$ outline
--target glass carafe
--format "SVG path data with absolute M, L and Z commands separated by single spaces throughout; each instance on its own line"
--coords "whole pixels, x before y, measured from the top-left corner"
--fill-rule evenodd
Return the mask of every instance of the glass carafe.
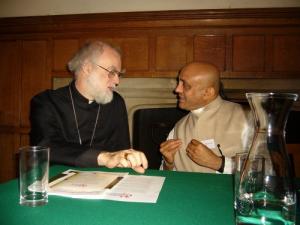
M 255 133 L 251 147 L 246 161 L 243 168 L 237 195 L 236 224 L 241 225 L 259 224 L 264 225 L 294 225 L 296 214 L 296 192 L 294 184 L 293 170 L 285 146 L 285 127 L 288 116 L 294 101 L 298 98 L 298 94 L 280 93 L 247 93 L 246 96 L 254 116 L 255 124 Z M 262 174 L 256 174 L 251 170 L 254 159 L 258 155 L 264 157 L 264 166 Z

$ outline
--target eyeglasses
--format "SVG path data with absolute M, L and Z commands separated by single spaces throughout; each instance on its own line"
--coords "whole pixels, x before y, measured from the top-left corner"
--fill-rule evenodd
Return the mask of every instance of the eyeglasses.
M 120 77 L 125 75 L 125 70 L 120 71 L 122 72 L 112 69 L 114 70 L 110 70 L 95 63 L 94 63 L 95 65 L 104 70 L 108 72 L 108 77 L 111 79 L 115 77 L 116 74 L 119 78 Z

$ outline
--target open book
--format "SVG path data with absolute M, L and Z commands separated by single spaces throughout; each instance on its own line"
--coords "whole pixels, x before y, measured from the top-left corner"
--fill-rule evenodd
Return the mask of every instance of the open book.
M 154 203 L 156 202 L 163 184 L 165 177 L 137 175 L 128 175 L 128 173 L 103 172 L 99 171 L 88 171 L 68 170 L 51 179 L 49 183 L 48 192 L 49 195 L 56 195 L 73 198 L 94 199 L 103 199 L 134 202 L 145 202 Z

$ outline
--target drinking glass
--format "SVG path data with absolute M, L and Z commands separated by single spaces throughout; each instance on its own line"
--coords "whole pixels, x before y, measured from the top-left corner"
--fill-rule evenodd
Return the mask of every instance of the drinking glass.
M 48 200 L 47 188 L 48 186 L 49 160 L 49 148 L 41 146 L 26 146 L 19 149 L 20 158 L 19 156 L 19 185 L 20 197 L 19 201 L 20 205 L 31 206 L 33 207 L 47 204 Z

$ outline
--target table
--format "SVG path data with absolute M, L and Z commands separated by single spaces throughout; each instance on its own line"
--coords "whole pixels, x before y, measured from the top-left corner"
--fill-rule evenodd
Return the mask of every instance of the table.
M 104 200 L 94 200 L 74 199 L 55 196 L 49 196 L 49 201 L 47 205 L 33 208 L 19 205 L 18 180 L 13 180 L 6 183 L 0 184 L 0 207 L 1 211 L 0 220 L 0 225 L 13 225 L 17 224 L 28 225 L 129 225 L 133 224 L 140 225 L 228 225 L 234 225 L 233 194 L 233 177 L 229 175 L 207 174 L 169 171 L 147 170 L 145 175 L 162 176 L 166 177 L 164 184 L 156 204 L 148 203 L 135 203 Z M 50 168 L 50 177 L 55 175 L 70 168 L 65 166 L 54 166 Z M 95 170 L 119 172 L 128 172 L 135 174 L 133 171 L 126 169 L 117 169 L 95 168 L 85 169 L 79 168 L 82 170 Z

